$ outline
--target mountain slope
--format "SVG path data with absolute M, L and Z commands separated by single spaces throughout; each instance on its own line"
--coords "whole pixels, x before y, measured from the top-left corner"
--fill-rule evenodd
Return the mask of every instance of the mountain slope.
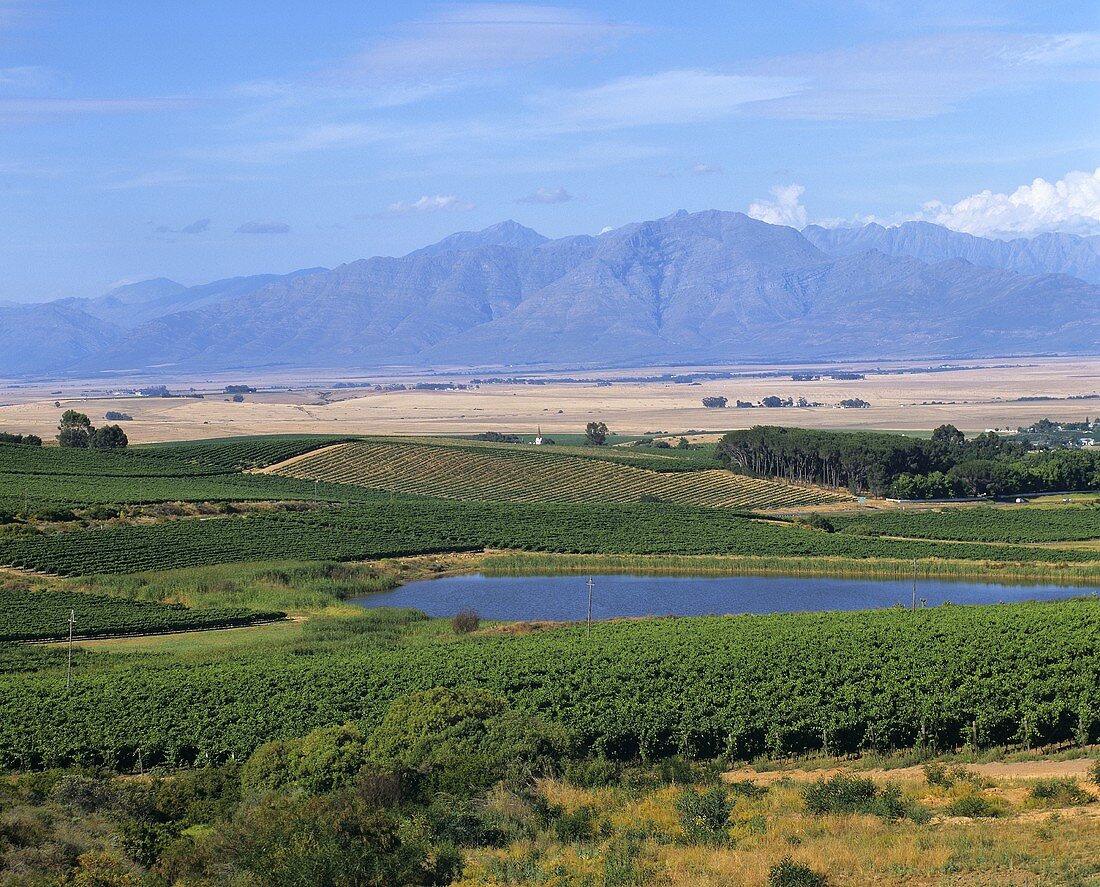
M 168 367 L 189 371 L 268 367 L 365 368 L 392 365 L 633 365 L 677 361 L 799 360 L 1095 352 L 1100 342 L 1100 287 L 1063 274 L 1024 275 L 987 267 L 956 257 L 930 262 L 842 244 L 842 256 L 829 255 L 793 228 L 765 224 L 739 213 L 709 211 L 628 225 L 602 234 L 549 240 L 512 222 L 455 236 L 403 257 L 380 257 L 283 276 L 234 279 L 148 298 L 131 313 L 149 318 L 127 330 L 92 316 L 72 303 L 54 303 L 34 321 L 12 315 L 7 327 L 20 327 L 6 356 L 0 352 L 0 372 L 54 371 L 75 374 Z
M 974 236 L 926 222 L 907 222 L 892 228 L 873 223 L 857 228 L 828 228 L 809 226 L 801 231 L 807 239 L 824 252 L 838 256 L 850 255 L 872 249 L 894 256 L 908 256 L 927 262 L 938 262 L 959 257 L 977 265 L 1031 275 L 1058 273 L 1077 277 L 1088 282 L 1100 284 L 1100 238 L 1056 233 L 1044 234 L 1028 239 L 1000 240 Z

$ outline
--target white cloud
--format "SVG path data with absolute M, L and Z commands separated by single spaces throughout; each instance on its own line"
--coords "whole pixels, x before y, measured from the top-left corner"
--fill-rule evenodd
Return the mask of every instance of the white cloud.
M 721 166 L 699 162 L 689 166 L 689 172 L 694 176 L 700 176 L 722 174 L 723 170 Z
M 540 188 L 533 192 L 517 199 L 513 202 L 525 204 L 540 204 L 545 205 L 562 203 L 571 201 L 575 198 L 563 187 L 553 188 L 555 189 Z
M 444 212 L 467 211 L 474 209 L 474 204 L 460 199 L 453 195 L 424 195 L 414 202 L 401 201 L 390 204 L 387 208 L 387 215 L 407 215 L 437 212 Z
M 781 76 L 736 75 L 697 70 L 672 70 L 652 75 L 622 77 L 592 88 L 544 95 L 537 101 L 544 109 L 547 126 L 569 129 L 609 129 L 650 125 L 699 123 L 730 118 L 752 103 L 793 95 L 802 87 L 799 80 Z
M 1095 172 L 1073 171 L 1054 183 L 1038 177 L 1030 185 L 1022 185 L 1010 194 L 983 191 L 951 204 L 934 201 L 925 204 L 918 217 L 959 231 L 982 236 L 1028 236 L 1044 232 L 1059 231 L 1083 234 L 1100 234 L 1100 167 Z
M 806 190 L 801 184 L 778 185 L 770 189 L 775 201 L 757 200 L 752 203 L 746 213 L 751 217 L 772 224 L 789 226 L 800 229 L 807 225 L 808 217 L 806 208 L 800 204 L 800 199 Z

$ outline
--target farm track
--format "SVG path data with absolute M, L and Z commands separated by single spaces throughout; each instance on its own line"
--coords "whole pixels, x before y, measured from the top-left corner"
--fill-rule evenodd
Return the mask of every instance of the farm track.
M 475 451 L 409 443 L 352 442 L 323 448 L 268 467 L 264 472 L 289 477 L 361 486 L 387 491 L 439 498 L 523 502 L 601 502 L 630 503 L 649 496 L 671 504 L 731 508 L 779 509 L 844 501 L 849 497 L 833 492 L 741 476 L 717 469 L 667 473 L 601 460 L 564 455 L 507 450 Z

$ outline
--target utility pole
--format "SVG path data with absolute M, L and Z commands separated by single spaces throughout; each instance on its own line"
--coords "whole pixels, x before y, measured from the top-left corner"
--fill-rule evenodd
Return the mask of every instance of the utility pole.
M 591 576 L 587 579 L 588 599 L 587 623 L 586 632 L 586 640 L 590 638 L 591 631 L 592 615 L 593 589 L 594 584 Z
M 69 690 L 71 686 L 72 670 L 73 639 L 75 623 L 75 609 L 71 609 L 70 613 L 69 626 L 68 659 L 66 689 Z

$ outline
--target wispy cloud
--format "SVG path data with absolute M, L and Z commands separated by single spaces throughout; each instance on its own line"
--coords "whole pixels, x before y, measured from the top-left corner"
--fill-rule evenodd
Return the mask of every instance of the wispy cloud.
M 775 199 L 771 201 L 763 200 L 754 201 L 746 211 L 749 216 L 771 224 L 788 226 L 800 229 L 807 225 L 808 215 L 806 208 L 800 204 L 800 199 L 806 190 L 801 184 L 776 185 L 770 190 Z
M 386 210 L 386 215 L 410 215 L 439 212 L 460 212 L 474 209 L 474 203 L 458 199 L 455 195 L 425 195 L 412 202 L 402 201 L 391 203 Z
M 672 70 L 654 74 L 618 78 L 595 87 L 568 92 L 557 92 L 544 95 L 537 100 L 545 114 L 547 124 L 567 129 L 588 130 L 707 122 L 726 119 L 752 104 L 796 94 L 802 87 L 801 81 L 793 77 L 727 74 L 702 70 Z
M 0 99 L 0 122 L 18 122 L 72 115 L 90 115 L 149 112 L 179 109 L 189 107 L 194 103 L 188 99 L 168 97 L 164 98 L 118 99 L 86 98 L 10 98 Z
M 281 221 L 267 220 L 256 220 L 243 223 L 236 229 L 236 233 L 245 234 L 285 234 L 290 232 L 291 228 L 287 223 Z
M 692 176 L 698 176 L 717 175 L 723 173 L 723 168 L 720 166 L 701 162 L 697 162 L 689 166 L 688 170 Z
M 472 71 L 504 68 L 593 51 L 635 29 L 631 26 L 603 20 L 578 10 L 557 6 L 510 3 L 475 3 L 450 7 L 435 16 L 401 25 L 392 37 L 376 42 L 334 70 L 345 78 L 391 81 L 410 76 L 421 82 L 427 77 L 464 76 Z
M 203 233 L 209 230 L 211 223 L 211 219 L 207 218 L 201 218 L 185 226 L 181 229 L 181 233 L 193 235 Z
M 751 113 L 773 117 L 818 120 L 892 120 L 917 119 L 950 111 L 972 97 L 990 91 L 1069 81 L 1100 76 L 1100 34 L 1090 32 L 1061 34 L 1016 34 L 999 31 L 975 31 L 932 35 L 845 48 L 836 51 L 761 59 L 741 71 L 763 77 L 787 76 L 801 80 L 804 88 L 754 105 Z
M 524 196 L 515 199 L 514 203 L 525 204 L 545 205 L 565 203 L 574 200 L 573 196 L 563 187 L 551 188 L 540 188 Z

